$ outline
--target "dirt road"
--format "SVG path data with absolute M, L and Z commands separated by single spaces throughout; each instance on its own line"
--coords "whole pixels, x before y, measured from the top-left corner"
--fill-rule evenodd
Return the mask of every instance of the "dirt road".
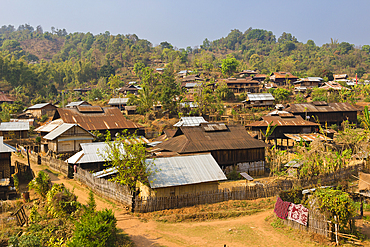
M 288 232 L 284 232 L 280 229 L 274 229 L 269 222 L 264 220 L 273 214 L 271 210 L 248 216 L 223 220 L 216 220 L 201 222 L 167 223 L 150 220 L 146 222 L 129 213 L 124 209 L 100 197 L 95 197 L 98 210 L 108 208 L 113 210 L 117 219 L 117 226 L 125 232 L 135 243 L 137 247 L 158 246 L 169 246 L 173 247 L 192 246 L 231 246 L 235 247 L 244 246 L 316 246 L 315 242 L 309 240 L 308 236 L 303 237 L 295 231 Z M 47 167 L 35 164 L 31 164 L 31 168 L 36 174 L 41 170 L 47 171 L 53 183 L 63 183 L 68 189 L 73 190 L 78 197 L 79 202 L 83 203 L 87 202 L 89 190 L 84 186 L 73 180 L 68 179 L 61 175 L 52 171 Z M 26 162 L 19 158 L 21 162 Z

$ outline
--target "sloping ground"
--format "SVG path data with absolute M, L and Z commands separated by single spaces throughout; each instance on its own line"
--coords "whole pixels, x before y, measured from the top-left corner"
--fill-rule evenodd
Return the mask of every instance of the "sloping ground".
M 40 60 L 43 59 L 47 61 L 50 61 L 54 55 L 60 51 L 63 46 L 65 40 L 61 38 L 57 38 L 52 40 L 42 39 L 31 39 L 23 41 L 20 42 L 23 50 L 28 52 L 38 57 Z
M 172 210 L 167 210 L 145 214 L 133 214 L 129 213 L 122 207 L 96 196 L 97 209 L 110 208 L 114 211 L 117 219 L 117 226 L 127 234 L 135 243 L 137 247 L 158 246 L 169 246 L 173 247 L 184 246 L 231 246 L 235 247 L 248 246 L 326 246 L 331 244 L 318 235 L 314 235 L 294 230 L 282 225 L 276 224 L 273 212 L 273 198 L 269 199 L 262 199 L 247 201 L 233 201 L 217 204 L 197 206 Z M 81 203 L 86 203 L 88 199 L 88 189 L 79 183 L 52 172 L 45 167 L 34 164 L 30 164 L 35 173 L 41 170 L 48 172 L 51 178 L 53 183 L 64 183 L 66 187 L 74 191 Z M 244 210 L 246 214 L 238 214 L 246 216 L 230 215 L 224 214 L 229 218 L 215 217 L 209 221 L 207 217 L 199 217 L 204 213 L 215 211 L 221 212 L 229 209 L 231 204 L 234 212 Z M 176 218 L 173 214 L 183 215 Z M 364 245 L 369 244 L 368 240 Z

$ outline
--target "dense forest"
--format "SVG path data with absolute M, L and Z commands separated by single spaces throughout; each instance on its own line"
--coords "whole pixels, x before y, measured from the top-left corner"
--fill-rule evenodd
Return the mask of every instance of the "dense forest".
M 108 31 L 97 35 L 90 33 L 69 33 L 64 29 L 51 28 L 51 32 L 44 32 L 41 26 L 33 27 L 25 23 L 17 28 L 10 25 L 0 27 L 0 91 L 11 92 L 19 101 L 36 103 L 42 101 L 55 99 L 62 90 L 70 90 L 77 88 L 91 87 L 99 90 L 92 92 L 92 98 L 99 98 L 110 86 L 108 78 L 115 75 L 119 75 L 119 82 L 113 86 L 122 86 L 130 81 L 143 81 L 147 77 L 154 77 L 150 72 L 144 72 L 146 67 L 153 69 L 160 67 L 167 67 L 173 75 L 166 75 L 167 83 L 173 83 L 174 73 L 184 69 L 189 69 L 207 78 L 218 78 L 222 76 L 220 66 L 225 58 L 235 58 L 238 62 L 237 72 L 244 69 L 257 69 L 261 73 L 266 74 L 276 71 L 288 71 L 299 77 L 312 76 L 319 76 L 324 77 L 328 73 L 346 73 L 353 77 L 357 73 L 358 77 L 368 79 L 367 73 L 370 65 L 370 45 L 363 45 L 360 49 L 346 42 L 339 42 L 333 39 L 328 43 L 321 46 L 316 46 L 313 40 L 308 40 L 306 44 L 299 42 L 291 33 L 284 33 L 278 38 L 270 31 L 250 28 L 244 32 L 234 29 L 225 37 L 212 41 L 205 39 L 200 47 L 177 48 L 165 41 L 156 46 L 134 34 L 120 35 L 111 35 Z

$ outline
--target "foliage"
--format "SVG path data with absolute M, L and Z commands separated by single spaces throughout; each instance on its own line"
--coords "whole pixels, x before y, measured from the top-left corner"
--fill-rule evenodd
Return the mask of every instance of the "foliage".
M 336 190 L 329 188 L 325 189 L 320 189 L 315 191 L 314 196 L 320 199 L 319 209 L 328 214 L 329 220 L 335 222 L 334 216 L 337 216 L 337 221 L 342 227 L 346 226 L 350 218 L 354 217 L 356 214 L 356 209 L 355 205 L 353 201 L 348 194 L 340 190 Z
M 283 88 L 275 88 L 277 89 L 272 88 L 268 90 L 269 93 L 273 93 L 272 94 L 274 97 L 276 102 L 281 103 L 282 103 L 288 99 L 291 94 L 291 91 L 288 90 Z
M 14 186 L 16 189 L 17 193 L 19 193 L 19 179 L 17 175 L 18 174 L 14 174 L 10 175 L 12 176 L 14 182 Z
M 117 233 L 116 222 L 117 221 L 112 211 L 105 209 L 105 210 L 97 212 L 93 214 L 87 214 L 83 216 L 80 222 L 76 222 L 74 235 L 70 242 L 67 246 L 77 246 L 75 247 L 84 246 L 98 247 L 111 246 L 115 246 L 116 237 Z
M 232 171 L 227 174 L 227 179 L 230 180 L 237 180 L 242 179 L 242 177 L 238 171 L 234 168 Z
M 48 213 L 54 217 L 64 217 L 69 216 L 73 213 L 78 209 L 80 205 L 77 201 L 77 197 L 66 188 L 65 188 L 64 184 L 54 184 L 50 190 L 48 192 L 46 197 L 48 205 L 47 209 Z
M 293 203 L 297 204 L 301 204 L 303 198 L 302 189 L 294 189 L 286 191 L 281 191 L 279 195 L 280 198 L 284 201 L 292 202 Z
M 229 76 L 236 71 L 237 67 L 239 64 L 239 62 L 234 57 L 230 57 L 223 60 L 222 59 L 222 63 L 221 67 L 222 69 L 222 74 L 225 76 Z
M 90 190 L 87 204 L 87 208 L 89 212 L 95 212 L 96 210 L 96 202 L 94 197 L 94 193 Z
M 234 99 L 235 96 L 231 89 L 229 88 L 225 82 L 222 82 L 218 84 L 216 89 L 215 91 L 217 95 L 217 97 L 221 100 L 227 100 Z
M 136 184 L 138 181 L 146 185 L 149 185 L 148 177 L 155 171 L 149 168 L 151 164 L 146 162 L 146 149 L 143 143 L 135 141 L 129 141 L 134 140 L 138 137 L 134 134 L 130 135 L 125 132 L 121 135 L 117 135 L 114 141 L 110 141 L 111 138 L 109 134 L 106 139 L 107 149 L 103 150 L 100 154 L 104 159 L 107 166 L 114 167 L 117 171 L 117 175 L 111 180 L 121 184 L 129 186 L 129 188 L 135 191 Z
M 40 171 L 36 177 L 28 184 L 28 187 L 31 189 L 35 189 L 35 190 L 42 198 L 46 198 L 46 196 L 51 186 L 51 182 L 50 178 L 48 174 L 42 171 Z
M 19 237 L 18 236 L 14 236 L 9 239 L 9 244 L 10 244 L 14 247 L 40 247 L 43 245 L 40 243 L 40 239 L 35 235 L 31 234 L 26 234 Z
M 39 121 L 42 123 L 46 121 L 48 119 L 48 115 L 42 115 Z
M 265 141 L 266 143 L 270 135 L 272 135 L 273 132 L 278 125 L 278 124 L 273 125 L 273 121 L 270 122 L 270 124 L 269 122 L 265 133 L 262 132 L 262 130 L 260 130 L 262 135 L 265 137 Z

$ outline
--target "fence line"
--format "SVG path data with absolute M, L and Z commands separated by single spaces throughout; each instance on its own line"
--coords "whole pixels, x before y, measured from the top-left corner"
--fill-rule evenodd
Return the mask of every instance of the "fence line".
M 64 161 L 47 156 L 42 156 L 37 153 L 31 152 L 20 146 L 21 154 L 26 157 L 27 157 L 28 154 L 29 156 L 30 161 L 36 163 L 40 165 L 44 165 L 48 166 L 52 169 L 59 172 L 65 176 L 68 177 L 70 172 L 71 172 L 71 167 Z
M 87 186 L 96 193 L 105 198 L 113 200 L 130 207 L 132 206 L 132 200 L 133 196 L 129 188 L 126 186 L 100 178 L 96 178 L 89 172 L 77 167 L 77 173 L 74 173 L 74 179 L 81 182 Z
M 237 187 L 230 189 L 217 190 L 173 196 L 165 197 L 139 197 L 135 198 L 135 212 L 149 212 L 197 205 L 202 204 L 208 204 L 231 200 L 248 200 L 276 196 L 281 190 L 288 190 L 298 186 L 304 188 L 308 188 L 320 185 L 331 185 L 345 179 L 347 179 L 364 167 L 361 165 L 355 165 L 357 166 L 347 167 L 336 172 L 311 178 L 301 179 L 281 180 L 277 181 L 273 184 L 260 185 Z M 317 216 L 315 221 L 319 222 L 320 220 Z

